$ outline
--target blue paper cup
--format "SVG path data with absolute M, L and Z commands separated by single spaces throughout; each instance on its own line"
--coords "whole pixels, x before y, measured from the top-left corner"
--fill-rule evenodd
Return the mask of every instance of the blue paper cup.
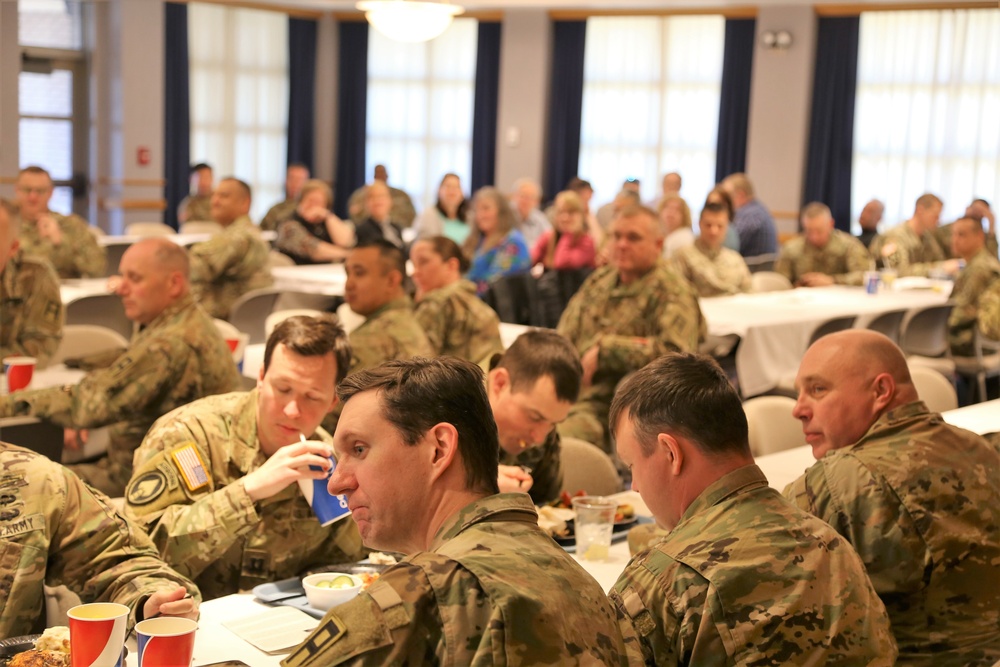
M 321 525 L 326 526 L 350 514 L 347 504 L 346 496 L 341 495 L 337 496 L 330 494 L 328 490 L 327 478 L 321 479 L 305 479 L 299 480 L 299 485 L 305 498 L 312 508 Z M 331 475 L 336 466 L 336 461 L 331 457 L 332 466 L 330 470 Z M 321 471 L 319 466 L 310 466 L 310 470 Z

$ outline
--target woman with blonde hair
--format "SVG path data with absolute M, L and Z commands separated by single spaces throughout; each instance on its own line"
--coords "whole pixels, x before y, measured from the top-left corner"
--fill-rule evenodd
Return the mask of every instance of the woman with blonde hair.
M 331 188 L 323 181 L 314 179 L 306 182 L 300 192 L 295 211 L 292 217 L 279 224 L 277 238 L 275 244 L 277 249 L 294 260 L 298 264 L 314 264 L 343 260 L 355 243 L 355 232 L 353 224 L 346 223 L 330 211 L 333 197 Z
M 470 222 L 470 233 L 463 246 L 464 254 L 470 258 L 470 268 L 466 277 L 476 284 L 478 293 L 481 297 L 486 293 L 490 280 L 499 276 L 514 274 L 529 271 L 531 264 L 530 255 L 523 236 L 516 226 L 516 219 L 507 199 L 497 188 L 486 186 L 477 191 L 474 197 Z
M 677 250 L 694 244 L 695 238 L 692 228 L 692 222 L 690 209 L 685 200 L 677 194 L 669 194 L 662 198 L 657 207 L 657 213 L 666 234 L 663 250 L 663 258 L 670 259 Z
M 541 264 L 545 270 L 575 270 L 595 267 L 596 252 L 593 237 L 589 234 L 585 216 L 587 212 L 583 202 L 577 193 L 568 190 L 559 193 L 555 199 L 555 228 L 544 232 L 539 238 L 532 250 L 532 265 Z

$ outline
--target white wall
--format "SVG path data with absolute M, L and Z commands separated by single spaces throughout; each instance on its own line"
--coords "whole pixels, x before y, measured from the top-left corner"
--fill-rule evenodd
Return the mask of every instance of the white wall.
M 18 27 L 17 2 L 0 2 L 0 195 L 12 199 L 14 192 L 13 181 L 18 171 L 18 134 L 19 130 L 18 87 L 18 78 L 20 70 L 20 50 L 18 44 Z

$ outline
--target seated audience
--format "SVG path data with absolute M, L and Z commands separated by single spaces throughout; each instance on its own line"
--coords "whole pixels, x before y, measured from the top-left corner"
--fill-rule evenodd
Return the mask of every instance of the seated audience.
M 882 260 L 887 268 L 895 269 L 900 276 L 926 276 L 933 270 L 942 270 L 953 275 L 958 271 L 958 260 L 945 261 L 945 253 L 939 245 L 933 233 L 939 222 L 940 214 L 943 206 L 941 200 L 933 194 L 925 194 L 917 199 L 913 216 L 902 224 L 890 229 L 876 239 L 870 249 L 873 256 Z
M 530 271 L 530 255 L 522 233 L 516 227 L 516 219 L 506 198 L 495 188 L 485 187 L 478 190 L 473 199 L 473 208 L 470 233 L 463 246 L 463 252 L 471 259 L 470 268 L 465 277 L 477 285 L 477 294 L 483 296 L 488 289 L 490 280 L 502 276 Z
M 983 199 L 975 199 L 966 209 L 964 217 L 970 218 L 977 221 L 981 226 L 985 220 L 987 224 L 986 239 L 985 243 L 986 251 L 996 258 L 998 254 L 998 246 L 996 234 L 996 218 L 987 201 Z M 952 253 L 951 236 L 955 222 L 939 225 L 934 231 L 935 238 L 946 256 L 950 258 L 957 257 Z
M 858 236 L 859 240 L 866 249 L 870 247 L 873 241 L 878 235 L 877 227 L 883 216 L 884 210 L 884 204 L 877 199 L 872 199 L 865 205 L 860 214 L 858 220 L 861 232 Z
M 231 355 L 214 322 L 189 294 L 189 264 L 185 250 L 160 236 L 135 242 L 123 255 L 117 293 L 121 296 L 126 316 L 140 327 L 127 348 L 109 367 L 91 371 L 78 384 L 34 390 L 21 390 L 0 398 L 0 416 L 36 416 L 67 428 L 66 445 L 75 449 L 85 434 L 74 430 L 109 426 L 109 450 L 95 461 L 70 466 L 82 479 L 110 496 L 121 496 L 131 476 L 133 453 L 154 421 L 167 412 L 204 396 L 237 390 L 242 384 Z
M 190 194 L 181 201 L 177 210 L 178 222 L 182 224 L 189 221 L 211 221 L 211 199 L 214 183 L 213 167 L 205 163 L 199 163 L 191 166 L 190 177 Z
M 403 249 L 402 227 L 393 221 L 391 215 L 392 201 L 388 187 L 382 181 L 375 181 L 367 187 L 364 198 L 365 216 L 361 222 L 356 223 L 356 237 L 359 245 L 368 243 L 377 240 L 384 240 L 399 248 Z
M 292 217 L 299 202 L 299 196 L 304 185 L 310 179 L 310 172 L 308 167 L 301 163 L 292 163 L 286 168 L 285 199 L 272 206 L 265 215 L 260 224 L 260 230 L 265 231 L 276 231 L 280 223 Z
M 792 414 L 802 421 L 803 434 L 818 461 L 783 492 L 792 502 L 830 524 L 855 547 L 888 613 L 903 665 L 944 667 L 992 664 L 1000 658 L 1000 587 L 994 585 L 1000 555 L 1000 466 L 1000 452 L 976 434 L 947 424 L 920 401 L 902 353 L 885 335 L 858 329 L 826 335 L 813 344 L 803 357 L 796 380 L 799 396 Z
M 954 305 L 948 320 L 948 338 L 952 356 L 975 356 L 975 335 L 980 308 L 980 298 L 992 284 L 1000 280 L 1000 261 L 985 249 L 985 234 L 981 223 L 971 218 L 961 218 L 953 224 L 951 236 L 951 254 L 965 262 L 954 283 L 950 298 Z
M 416 216 L 415 210 L 409 196 L 405 191 L 388 185 L 387 168 L 380 164 L 374 167 L 373 181 L 381 183 L 387 187 L 391 200 L 391 207 L 388 218 L 401 227 L 409 227 L 413 222 Z M 356 190 L 349 198 L 348 209 L 350 219 L 356 224 L 362 223 L 368 216 L 365 200 L 368 186 L 366 185 Z
M 288 667 L 350 664 L 559 664 L 624 665 L 624 651 L 613 610 L 598 583 L 539 527 L 531 501 L 526 494 L 497 494 L 497 434 L 479 367 L 460 359 L 443 357 L 392 362 L 347 377 L 337 390 L 345 409 L 333 441 L 339 461 L 329 483 L 330 492 L 345 495 L 366 546 L 407 556 L 356 597 L 330 610 L 316 629 L 283 663 Z
M 469 232 L 469 227 L 466 221 L 467 202 L 462 191 L 460 179 L 455 173 L 448 173 L 443 177 L 438 190 L 438 197 L 435 205 L 424 210 L 416 219 L 414 227 L 418 238 L 428 238 L 438 236 L 444 236 L 459 244 L 463 243 Z
M 1000 340 L 1000 281 L 995 281 L 987 287 L 980 297 L 979 304 L 978 322 L 980 333 L 992 340 Z
M 226 178 L 221 181 L 212 195 L 212 219 L 222 227 L 223 231 L 206 241 L 193 245 L 189 251 L 191 287 L 194 298 L 213 318 L 227 319 L 236 299 L 247 292 L 269 286 L 273 282 L 267 262 L 270 247 L 261 239 L 259 231 L 248 216 L 251 204 L 251 191 L 247 184 L 235 178 Z
M 322 479 L 329 474 L 332 436 L 320 427 L 321 420 L 337 404 L 336 385 L 345 375 L 352 356 L 346 333 L 333 316 L 293 317 L 278 324 L 268 338 L 256 390 L 207 397 L 174 410 L 156 421 L 136 452 L 134 473 L 125 495 L 127 513 L 146 528 L 163 557 L 174 568 L 195 580 L 206 598 L 215 598 L 301 574 L 306 569 L 326 564 L 353 561 L 362 556 L 360 537 L 350 518 L 322 527 L 296 484 L 300 480 Z
M 747 292 L 751 290 L 751 279 L 750 272 L 742 256 L 737 252 L 723 246 L 729 224 L 728 212 L 726 208 L 718 204 L 707 204 L 701 213 L 699 221 L 700 233 L 694 244 L 680 249 L 674 255 L 672 261 L 678 272 L 691 283 L 699 297 L 707 297 Z
M 690 209 L 684 199 L 675 194 L 665 194 L 659 201 L 656 211 L 665 229 L 666 236 L 664 245 L 663 258 L 670 259 L 680 249 L 694 244 L 695 236 L 692 230 L 692 222 Z
M 635 178 L 629 177 L 623 181 L 621 189 L 614 200 L 602 206 L 597 210 L 596 215 L 597 220 L 602 230 L 610 231 L 611 224 L 616 216 L 625 206 L 641 205 L 641 184 L 639 180 Z M 623 194 L 627 192 L 634 196 L 633 198 Z M 624 197 L 619 202 L 619 197 Z
M 90 230 L 86 221 L 74 214 L 64 216 L 50 210 L 49 205 L 53 192 L 53 183 L 48 171 L 36 166 L 29 166 L 19 171 L 15 187 L 20 231 L 19 236 L 20 246 L 26 254 L 43 258 L 49 261 L 61 279 L 100 277 L 104 275 L 106 264 L 106 253 Z
M 541 188 L 536 181 L 526 178 L 521 178 L 514 183 L 511 204 L 517 223 L 517 227 L 521 232 L 528 247 L 533 246 L 542 234 L 551 230 L 552 226 L 545 214 L 539 208 L 541 197 Z
M 555 197 L 555 227 L 544 232 L 536 241 L 532 250 L 531 264 L 541 264 L 546 270 L 569 271 L 594 268 L 596 252 L 593 239 L 588 233 L 585 218 L 586 211 L 583 202 L 575 192 L 563 191 Z
M 324 263 L 343 260 L 355 243 L 355 233 L 352 224 L 343 221 L 330 211 L 333 197 L 330 187 L 324 181 L 310 180 L 303 185 L 295 211 L 290 218 L 280 223 L 275 248 L 294 260 L 298 265 Z
M 615 386 L 626 376 L 667 351 L 694 351 L 707 334 L 707 328 L 693 287 L 662 259 L 663 231 L 654 212 L 644 207 L 630 207 L 621 212 L 613 223 L 611 236 L 612 258 L 610 265 L 596 269 L 570 301 L 558 324 L 558 331 L 569 339 L 580 354 L 583 371 L 583 389 L 580 398 L 559 430 L 563 437 L 576 437 L 611 452 L 607 415 Z
M 44 368 L 58 348 L 61 339 L 64 316 L 58 278 L 49 263 L 45 259 L 25 256 L 19 245 L 20 218 L 17 214 L 17 207 L 5 199 L 0 199 L 0 359 L 10 356 L 35 356 L 37 365 Z
M 735 173 L 725 178 L 721 185 L 731 197 L 735 208 L 733 224 L 739 236 L 740 246 L 739 252 L 745 257 L 753 257 L 776 253 L 778 249 L 776 225 L 768 209 L 756 198 L 753 186 L 749 178 L 744 173 Z
M 706 195 L 705 206 L 709 204 L 718 204 L 725 208 L 729 219 L 732 223 L 735 214 L 735 210 L 732 199 L 726 190 L 719 185 L 717 185 Z M 738 233 L 733 224 L 729 224 L 723 246 L 739 253 L 740 247 L 740 242 Z
M 7 638 L 41 632 L 46 627 L 46 602 L 44 586 L 65 586 L 85 603 L 112 602 L 129 606 L 128 627 L 153 616 L 198 617 L 198 590 L 193 583 L 165 565 L 142 529 L 119 514 L 104 495 L 92 489 L 64 467 L 35 452 L 0 441 L 0 467 L 3 471 L 3 515 L 2 520 L 3 584 L 0 594 L 0 636 Z
M 411 249 L 410 255 L 413 266 L 412 278 L 417 288 L 415 319 L 425 332 L 430 343 L 437 355 L 451 355 L 477 363 L 502 350 L 498 317 L 495 311 L 478 298 L 474 284 L 462 278 L 469 264 L 458 245 L 449 238 L 438 236 L 417 240 Z
M 834 229 L 834 220 L 828 207 L 820 202 L 812 202 L 803 209 L 801 217 L 803 235 L 790 240 L 781 248 L 773 270 L 783 275 L 794 285 L 812 287 L 836 284 L 859 285 L 863 283 L 864 272 L 874 267 L 874 261 L 861 241 L 847 233 Z
M 856 552 L 828 525 L 797 508 L 772 489 L 749 451 L 747 422 L 738 395 L 723 370 L 710 357 L 669 353 L 628 377 L 617 390 L 610 413 L 620 459 L 631 467 L 633 489 L 639 493 L 660 526 L 670 531 L 629 563 L 611 592 L 632 665 L 893 665 L 896 652 L 885 611 Z

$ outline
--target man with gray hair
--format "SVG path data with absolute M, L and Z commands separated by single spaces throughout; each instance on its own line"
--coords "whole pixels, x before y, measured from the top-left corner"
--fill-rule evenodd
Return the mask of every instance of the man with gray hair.
M 546 231 L 552 228 L 550 221 L 539 208 L 541 197 L 541 188 L 537 182 L 528 178 L 522 178 L 515 181 L 511 198 L 512 208 L 517 219 L 518 225 L 528 247 L 532 248 L 539 237 Z
M 828 207 L 820 202 L 812 202 L 805 206 L 801 215 L 802 235 L 787 242 L 781 249 L 773 270 L 783 275 L 794 285 L 812 287 L 836 284 L 862 285 L 864 272 L 872 268 L 874 262 L 866 248 L 857 238 L 834 228 L 834 220 Z

